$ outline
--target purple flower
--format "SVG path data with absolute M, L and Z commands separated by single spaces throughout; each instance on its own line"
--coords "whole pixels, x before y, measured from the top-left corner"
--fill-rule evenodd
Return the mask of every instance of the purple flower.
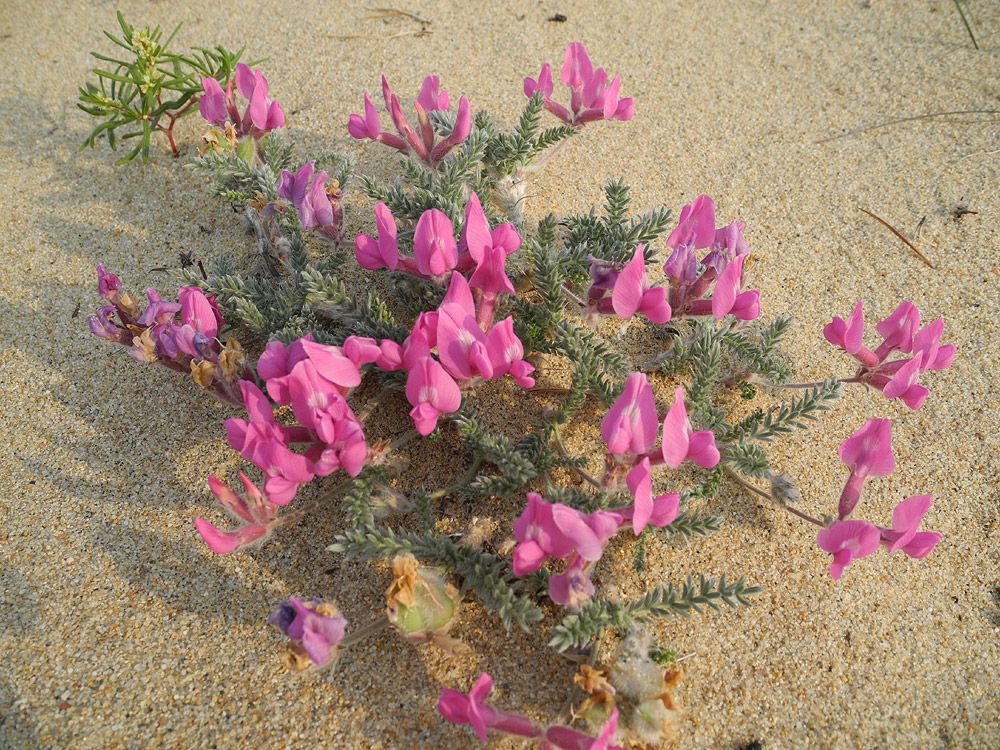
M 347 622 L 332 605 L 326 604 L 313 599 L 303 601 L 291 596 L 287 603 L 283 603 L 271 613 L 267 621 L 293 640 L 300 641 L 306 655 L 314 667 L 322 667 L 332 662 L 338 655 L 340 642 L 344 639 Z M 300 668 L 312 666 L 309 664 L 299 664 Z

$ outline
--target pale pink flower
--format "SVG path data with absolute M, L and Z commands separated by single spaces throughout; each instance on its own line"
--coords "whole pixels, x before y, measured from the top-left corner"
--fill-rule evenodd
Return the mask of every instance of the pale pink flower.
M 446 111 L 450 109 L 450 101 L 448 92 L 440 88 L 440 81 L 438 76 L 431 75 L 426 77 L 423 82 L 417 101 L 426 113 L 435 110 Z
M 547 62 L 542 68 L 538 81 L 526 77 L 524 81 L 525 96 L 531 97 L 537 92 L 541 92 L 547 109 L 567 124 L 579 126 L 592 121 L 617 119 L 623 121 L 630 120 L 634 113 L 634 104 L 632 98 L 620 99 L 620 76 L 616 76 L 609 86 L 607 72 L 602 68 L 594 70 L 583 43 L 571 43 L 567 48 L 561 75 L 561 82 L 571 89 L 571 104 L 569 109 L 552 101 L 553 88 L 551 67 Z
M 683 387 L 677 387 L 675 394 L 675 401 L 669 410 L 663 421 L 662 453 L 665 463 L 672 468 L 678 468 L 687 458 L 706 469 L 717 465 L 721 457 L 715 443 L 714 434 L 710 431 L 694 431 L 691 423 L 687 416 Z
M 715 214 L 715 206 L 711 196 L 701 195 L 682 209 L 678 225 L 667 238 L 667 246 L 676 249 L 683 245 L 689 246 L 696 250 L 710 247 L 716 239 Z
M 524 351 L 522 342 L 515 334 L 513 328 L 513 318 L 509 317 L 493 326 L 487 337 L 486 345 L 493 368 L 493 378 L 499 378 L 506 374 L 510 374 L 520 387 L 527 389 L 535 386 L 535 381 L 530 375 L 536 368 L 524 359 Z
M 591 564 L 578 555 L 572 555 L 567 565 L 566 573 L 554 574 L 549 577 L 548 593 L 551 600 L 557 604 L 575 609 L 579 608 L 588 601 L 595 591 L 594 584 L 586 573 Z
M 437 331 L 438 354 L 441 362 L 450 375 L 461 381 L 477 376 L 489 379 L 493 377 L 494 370 L 487 344 L 487 338 L 472 315 L 466 314 L 460 305 L 448 302 L 439 308 Z
M 879 361 L 877 356 L 863 346 L 864 321 L 863 316 L 863 300 L 859 299 L 850 317 L 845 321 L 838 317 L 834 317 L 832 321 L 824 327 L 823 334 L 827 341 L 839 347 L 863 363 L 873 366 Z
M 348 130 L 349 134 L 356 139 L 370 139 L 406 153 L 408 149 L 406 141 L 396 135 L 381 130 L 380 118 L 371 100 L 370 95 L 366 92 L 364 96 L 365 117 L 354 114 L 349 117 Z
M 705 257 L 702 262 L 706 267 L 714 269 L 718 274 L 725 270 L 726 266 L 738 257 L 749 254 L 751 249 L 741 233 L 745 226 L 743 222 L 733 221 L 730 225 L 716 229 L 714 241 L 710 247 L 710 251 Z
M 851 520 L 834 522 L 829 528 L 821 530 L 817 537 L 817 542 L 822 549 L 835 557 L 830 567 L 830 573 L 834 581 L 839 579 L 844 569 L 854 560 L 868 556 L 878 549 L 881 536 L 878 527 L 863 521 Z

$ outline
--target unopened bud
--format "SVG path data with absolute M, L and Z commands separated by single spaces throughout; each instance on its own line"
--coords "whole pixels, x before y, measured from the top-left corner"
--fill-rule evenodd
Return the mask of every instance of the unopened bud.
M 771 485 L 771 496 L 778 505 L 783 506 L 789 503 L 798 503 L 801 499 L 801 495 L 798 488 L 784 474 L 779 474 L 769 473 L 769 478 Z
M 413 643 L 433 642 L 452 652 L 465 646 L 445 635 L 452 625 L 457 613 L 460 596 L 456 588 L 446 582 L 436 570 L 419 564 L 411 554 L 396 556 L 392 563 L 394 579 L 386 594 L 388 619 Z

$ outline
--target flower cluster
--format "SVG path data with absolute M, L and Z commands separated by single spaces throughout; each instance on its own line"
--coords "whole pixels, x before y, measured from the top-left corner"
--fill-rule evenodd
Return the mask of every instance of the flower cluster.
M 442 211 L 432 208 L 421 215 L 415 228 L 413 257 L 400 255 L 395 220 L 385 203 L 377 204 L 378 238 L 360 234 L 356 241 L 356 258 L 362 267 L 372 270 L 383 268 L 401 271 L 446 287 L 448 291 L 437 310 L 420 313 L 393 363 L 382 362 L 378 366 L 384 370 L 407 370 L 406 396 L 413 407 L 411 415 L 420 434 L 425 435 L 435 431 L 440 414 L 456 412 L 461 404 L 461 391 L 479 379 L 496 379 L 510 374 L 522 388 L 531 388 L 535 382 L 529 375 L 535 368 L 524 360 L 524 346 L 514 333 L 512 316 L 494 324 L 496 303 L 501 294 L 515 294 L 505 269 L 506 257 L 520 247 L 522 239 L 511 224 L 502 224 L 491 231 L 476 193 L 470 196 L 460 241 L 455 240 L 453 224 Z
M 742 236 L 743 223 L 734 221 L 730 225 L 715 229 L 715 203 L 707 196 L 700 197 L 682 209 L 678 225 L 668 237 L 667 245 L 673 250 L 663 269 L 669 280 L 669 287 L 652 286 L 646 267 L 643 244 L 638 245 L 631 260 L 623 266 L 591 256 L 590 274 L 592 281 L 587 297 L 586 312 L 602 314 L 614 314 L 626 319 L 641 312 L 653 323 L 661 323 L 684 316 L 712 316 L 719 320 L 731 315 L 746 322 L 760 316 L 760 291 L 742 291 L 745 278 L 744 262 L 751 249 Z M 700 275 L 696 251 L 710 249 L 702 260 Z M 702 299 L 712 289 L 711 299 Z
M 347 130 L 356 140 L 370 139 L 421 159 L 429 165 L 434 166 L 454 148 L 465 140 L 471 132 L 471 111 L 468 99 L 464 96 L 460 98 L 455 124 L 449 135 L 443 140 L 436 142 L 434 128 L 428 115 L 431 111 L 450 111 L 450 99 L 447 92 L 440 89 L 440 82 L 437 76 L 429 76 L 424 80 L 420 94 L 413 103 L 417 114 L 419 132 L 413 128 L 403 112 L 398 99 L 390 87 L 386 78 L 382 75 L 382 91 L 386 109 L 390 115 L 398 135 L 382 130 L 380 118 L 367 91 L 364 96 L 365 116 L 351 114 Z
M 323 170 L 315 173 L 315 159 L 304 164 L 294 174 L 286 169 L 282 171 L 277 190 L 278 198 L 291 202 L 297 213 L 302 229 L 313 230 L 333 241 L 339 242 L 343 220 L 342 195 L 339 185 L 335 179 L 328 185 L 329 175 Z M 274 204 L 268 204 L 264 210 L 266 216 L 273 212 Z
M 225 323 L 213 298 L 207 297 L 199 287 L 183 287 L 178 290 L 178 303 L 163 301 L 156 289 L 148 288 L 146 294 L 149 303 L 143 311 L 134 297 L 127 292 L 123 293 L 120 279 L 100 263 L 97 268 L 99 294 L 108 304 L 99 308 L 96 314 L 87 317 L 92 335 L 132 348 L 131 355 L 136 361 L 156 363 L 173 370 L 190 374 L 197 384 L 223 400 L 239 403 L 238 379 L 250 375 L 249 365 L 240 343 L 230 336 L 223 345 L 216 336 Z
M 932 495 L 915 496 L 901 502 L 894 509 L 891 528 L 885 528 L 860 520 L 847 520 L 860 499 L 863 484 L 869 476 L 886 476 L 895 469 L 895 458 L 891 449 L 891 427 L 888 419 L 871 419 L 857 432 L 840 445 L 839 456 L 851 471 L 840 498 L 837 519 L 819 533 L 817 539 L 819 546 L 834 557 L 829 571 L 834 580 L 839 579 L 845 567 L 853 561 L 870 555 L 882 545 L 890 553 L 900 550 L 913 559 L 926 557 L 942 539 L 942 535 L 935 532 L 922 532 L 917 530 L 933 499 Z
M 261 70 L 251 70 L 245 63 L 238 63 L 235 78 L 237 92 L 249 102 L 241 116 L 233 92 L 233 80 L 229 81 L 224 93 L 218 80 L 206 77 L 202 79 L 203 93 L 198 101 L 199 111 L 203 118 L 211 124 L 224 128 L 225 136 L 231 147 L 235 148 L 239 140 L 250 134 L 256 141 L 273 130 L 284 127 L 285 117 L 280 104 L 268 98 L 268 83 Z
M 584 45 L 580 43 L 572 43 L 567 47 L 560 77 L 562 84 L 570 88 L 570 105 L 568 109 L 550 99 L 554 90 L 551 66 L 548 62 L 543 65 L 537 81 L 529 77 L 524 79 L 524 94 L 530 98 L 540 91 L 543 97 L 546 109 L 567 124 L 582 127 L 588 122 L 616 119 L 622 121 L 629 121 L 635 112 L 632 98 L 618 99 L 621 80 L 618 74 L 608 85 L 608 73 L 602 68 L 594 70 Z
M 943 317 L 921 328 L 920 312 L 911 302 L 903 301 L 892 314 L 875 327 L 884 340 L 874 352 L 863 345 L 864 320 L 863 315 L 863 300 L 859 300 L 847 322 L 836 316 L 823 330 L 825 339 L 851 355 L 861 364 L 853 380 L 877 388 L 888 399 L 899 398 L 911 409 L 919 409 L 929 393 L 927 388 L 918 384 L 918 377 L 929 370 L 944 370 L 952 364 L 956 349 L 955 345 L 940 345 L 944 327 Z M 888 356 L 895 351 L 913 356 L 887 361 Z

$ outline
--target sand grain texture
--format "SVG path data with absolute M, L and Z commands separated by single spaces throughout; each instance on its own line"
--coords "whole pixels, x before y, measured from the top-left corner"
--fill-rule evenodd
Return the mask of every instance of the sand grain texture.
M 384 73 L 405 100 L 430 72 L 450 90 L 512 123 L 523 104 L 522 79 L 550 60 L 558 68 L 567 42 L 585 41 L 595 63 L 622 75 L 622 94 L 637 99 L 633 121 L 589 127 L 532 187 L 527 217 L 576 212 L 602 201 L 605 180 L 621 175 L 632 185 L 635 211 L 663 203 L 677 211 L 701 192 L 715 197 L 720 222 L 746 221 L 746 237 L 763 258 L 755 271 L 767 318 L 794 313 L 798 323 L 786 346 L 803 381 L 850 372 L 850 362 L 821 339 L 821 326 L 864 296 L 870 322 L 910 298 L 928 320 L 946 316 L 945 341 L 959 346 L 954 367 L 925 378 L 933 393 L 919 413 L 860 389 L 850 390 L 840 409 L 775 450 L 776 463 L 799 482 L 809 511 L 832 511 L 844 476 L 835 448 L 869 417 L 893 417 L 897 471 L 868 483 L 862 516 L 886 524 L 895 503 L 914 494 L 936 495 L 925 525 L 946 539 L 925 562 L 881 554 L 853 565 L 835 585 L 809 528 L 727 486 L 707 508 L 727 518 L 726 530 L 707 539 L 651 549 L 647 573 L 631 575 L 623 546 L 603 580 L 623 597 L 695 573 L 739 575 L 767 589 L 753 608 L 661 623 L 657 636 L 690 658 L 686 663 L 680 748 L 736 748 L 756 739 L 766 748 L 986 748 L 1000 746 L 1000 604 L 997 347 L 1000 185 L 999 120 L 984 114 L 902 123 L 818 145 L 815 140 L 899 117 L 938 111 L 1000 108 L 1000 5 L 973 1 L 985 50 L 974 51 L 951 2 L 727 2 L 458 4 L 429 0 L 408 8 L 431 20 L 430 35 L 391 36 L 419 28 L 409 20 L 367 20 L 363 3 L 349 2 L 210 4 L 180 1 L 119 5 L 132 23 L 184 24 L 177 43 L 248 45 L 250 57 L 264 57 L 272 92 L 288 113 L 299 155 L 329 150 L 355 154 L 364 170 L 386 172 L 392 155 L 348 138 L 344 124 Z M 220 253 L 245 254 L 248 241 L 229 210 L 182 166 L 194 157 L 199 126 L 192 117 L 179 128 L 184 155 L 176 161 L 157 143 L 152 164 L 114 167 L 110 150 L 76 151 L 92 124 L 73 104 L 92 64 L 88 50 L 112 51 L 100 31 L 115 24 L 111 3 L 19 3 L 0 21 L 0 149 L 4 268 L 0 286 L 0 435 L 0 684 L 0 748 L 467 748 L 477 744 L 471 731 L 442 722 L 434 707 L 439 687 L 468 688 L 487 667 L 497 680 L 496 704 L 538 717 L 551 716 L 569 692 L 569 663 L 544 651 L 545 634 L 510 638 L 475 605 L 455 630 L 475 655 L 453 661 L 386 636 L 353 650 L 332 678 L 299 679 L 282 671 L 279 638 L 263 621 L 274 602 L 293 593 L 333 597 L 356 624 L 376 615 L 388 580 L 385 568 L 340 561 L 323 548 L 346 521 L 339 508 L 283 531 L 264 550 L 215 558 L 194 533 L 193 518 L 214 513 L 205 476 L 233 477 L 240 463 L 226 444 L 221 420 L 239 415 L 163 369 L 135 365 L 125 351 L 90 337 L 85 318 L 97 305 L 94 265 L 103 261 L 135 292 L 151 284 L 171 294 L 171 278 L 150 269 L 176 265 L 181 250 L 207 261 Z M 938 267 L 931 270 L 857 206 L 881 216 L 909 236 L 924 218 L 918 246 Z M 374 219 L 359 207 L 349 218 L 352 231 L 372 231 Z

